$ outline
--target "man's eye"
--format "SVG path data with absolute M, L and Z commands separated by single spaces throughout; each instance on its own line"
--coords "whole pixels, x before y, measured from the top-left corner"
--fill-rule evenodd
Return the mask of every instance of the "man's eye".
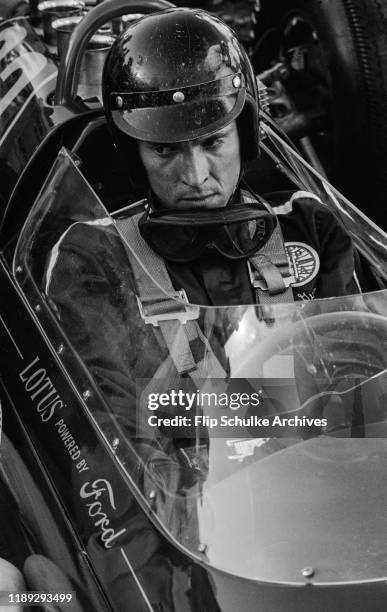
M 210 149 L 214 149 L 218 147 L 222 144 L 223 140 L 223 138 L 219 136 L 218 137 L 210 138 L 207 140 L 206 140 L 204 144 L 205 148 Z
M 159 144 L 154 144 L 152 147 L 153 151 L 158 155 L 162 157 L 166 157 L 172 155 L 174 152 L 174 147 L 169 145 Z

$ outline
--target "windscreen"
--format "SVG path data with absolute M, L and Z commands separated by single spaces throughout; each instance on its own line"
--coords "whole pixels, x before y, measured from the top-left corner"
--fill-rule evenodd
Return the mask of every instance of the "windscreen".
M 62 151 L 25 225 L 15 255 L 14 274 L 28 301 L 47 309 L 47 320 L 39 318 L 50 341 L 52 318 L 66 348 L 60 357 L 91 423 L 110 450 L 114 467 L 126 476 L 128 492 L 136 490 L 156 527 L 189 555 L 231 574 L 261 581 L 303 583 L 301 571 L 306 565 L 319 568 L 314 580 L 322 583 L 383 578 L 385 572 L 387 515 L 382 510 L 387 504 L 385 469 L 387 454 L 387 291 L 286 304 L 209 307 L 187 304 L 182 291 L 162 286 L 154 268 L 150 273 L 121 217 L 116 220 L 108 214 L 67 152 Z M 376 259 L 386 247 L 377 243 L 382 234 L 366 245 Z M 329 201 L 336 207 L 337 194 Z M 296 174 L 301 180 L 306 167 Z M 137 209 L 126 211 L 129 219 Z M 331 197 L 324 183 L 326 199 Z M 90 391 L 86 397 L 85 380 Z
M 312 192 L 340 219 L 351 236 L 359 252 L 365 255 L 376 271 L 385 281 L 387 273 L 387 234 L 374 223 L 361 211 L 331 185 L 327 179 L 322 176 L 302 158 L 290 143 L 285 141 L 277 132 L 274 123 L 261 122 L 262 136 L 262 151 L 269 157 L 279 170 L 289 178 L 292 183 L 302 189 Z

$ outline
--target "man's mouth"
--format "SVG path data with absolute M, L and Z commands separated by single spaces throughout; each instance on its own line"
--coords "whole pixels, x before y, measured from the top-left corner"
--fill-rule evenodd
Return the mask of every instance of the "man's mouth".
M 201 194 L 182 197 L 178 200 L 181 206 L 186 208 L 193 207 L 191 208 L 201 207 L 203 208 L 217 206 L 219 205 L 219 195 L 216 191 L 208 194 Z
M 204 201 L 203 202 L 212 198 L 216 195 L 215 193 L 212 193 L 208 194 L 202 194 L 204 195 L 199 194 L 195 196 L 190 196 L 179 198 L 183 201 L 192 202 Z

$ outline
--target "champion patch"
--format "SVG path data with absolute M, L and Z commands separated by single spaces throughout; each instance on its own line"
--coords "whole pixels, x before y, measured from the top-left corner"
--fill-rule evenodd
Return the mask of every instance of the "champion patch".
M 296 282 L 292 283 L 292 287 L 297 287 L 302 286 L 310 282 L 318 273 L 320 266 L 320 262 L 318 254 L 315 249 L 305 243 L 297 242 L 287 242 L 285 245 L 287 256 L 292 275 L 294 275 Z

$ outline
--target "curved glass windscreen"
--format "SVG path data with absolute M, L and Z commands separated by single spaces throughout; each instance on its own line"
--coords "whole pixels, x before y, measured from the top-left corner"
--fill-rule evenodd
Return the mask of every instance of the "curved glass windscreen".
M 125 474 L 128 490 L 135 488 L 156 527 L 188 554 L 231 574 L 263 581 L 302 584 L 301 570 L 308 565 L 316 569 L 314 580 L 319 584 L 385 578 L 387 515 L 382 509 L 387 505 L 386 469 L 387 449 L 387 291 L 281 304 L 210 307 L 188 304 L 181 289 L 163 287 L 159 270 L 147 269 L 130 226 L 136 206 L 115 219 L 107 213 L 65 150 L 60 156 L 27 221 L 16 250 L 14 274 L 31 305 L 39 301 L 51 316 L 66 348 L 60 357 L 92 423 L 110 449 L 116 471 Z M 366 247 L 376 259 L 381 253 L 375 239 Z M 385 277 L 387 269 L 378 267 L 378 278 Z M 51 323 L 47 323 L 46 334 L 50 337 Z M 85 380 L 90 391 L 84 394 Z
M 262 137 L 262 147 L 263 151 L 283 174 L 286 174 L 291 181 L 301 189 L 305 189 L 317 195 L 321 200 L 343 223 L 353 240 L 358 250 L 365 255 L 376 271 L 385 279 L 387 274 L 387 234 L 377 226 L 361 211 L 339 192 L 322 176 L 302 158 L 298 152 L 292 147 L 290 141 L 286 143 L 275 130 L 275 125 L 273 121 L 261 123 Z

